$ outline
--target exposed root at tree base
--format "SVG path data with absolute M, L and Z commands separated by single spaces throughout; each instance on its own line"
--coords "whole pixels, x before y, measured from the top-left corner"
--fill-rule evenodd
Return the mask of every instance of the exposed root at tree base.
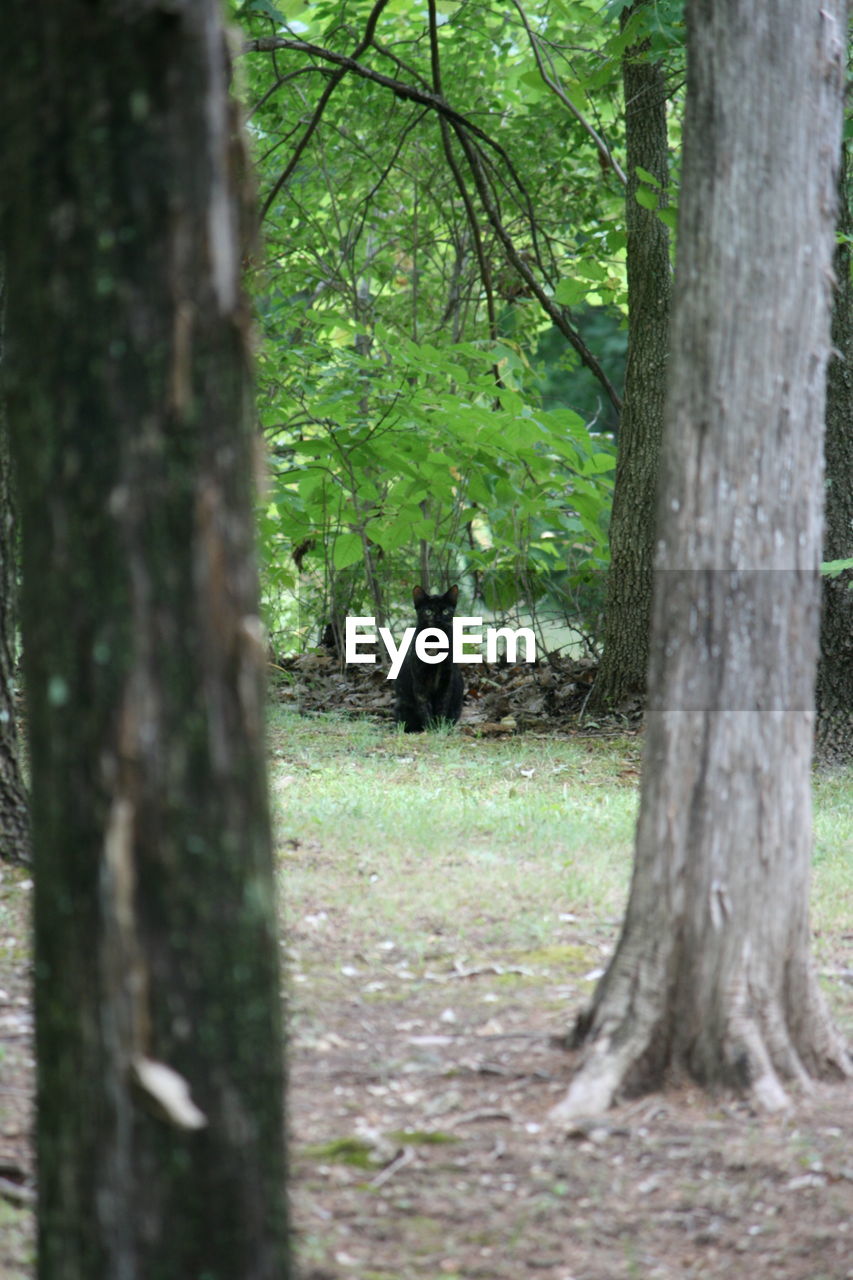
M 601 1115 L 623 1096 L 637 1092 L 637 1081 L 642 1065 L 650 1060 L 651 1036 L 646 1029 L 637 1027 L 633 1034 L 622 1038 L 617 1048 L 611 1036 L 601 1037 L 591 1044 L 565 1096 L 548 1114 L 548 1122 L 558 1129 L 574 1128 L 578 1121 Z M 729 1036 L 720 1050 L 720 1071 L 715 1082 L 751 1100 L 758 1109 L 767 1113 L 780 1112 L 793 1106 L 793 1099 L 771 1059 L 757 1024 L 752 1021 L 737 1026 L 737 1034 Z M 837 1079 L 853 1079 L 853 1064 L 840 1038 L 834 1036 L 834 1054 L 824 1060 L 824 1076 Z M 807 1073 L 797 1056 L 795 1069 L 788 1073 L 790 1081 L 802 1092 L 811 1093 L 815 1079 Z M 676 1067 L 680 1074 L 696 1077 L 686 1064 L 669 1061 L 667 1071 Z M 664 1083 L 663 1072 L 657 1082 L 647 1081 L 647 1090 Z M 707 1079 L 697 1081 L 706 1086 L 712 1082 Z

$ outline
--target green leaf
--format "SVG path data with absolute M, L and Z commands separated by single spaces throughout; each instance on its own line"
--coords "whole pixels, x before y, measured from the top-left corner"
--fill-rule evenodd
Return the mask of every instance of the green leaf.
M 341 570 L 355 563 L 361 559 L 363 552 L 362 541 L 359 535 L 351 532 L 339 533 L 334 543 L 333 564 L 336 569 Z
M 659 199 L 658 194 L 645 187 L 639 187 L 635 194 L 636 202 L 642 207 L 649 210 L 657 210 Z
M 249 13 L 263 13 L 277 22 L 284 23 L 285 19 L 284 15 L 278 7 L 269 0 L 247 0 L 240 8 L 235 16 L 239 17 Z M 301 4 L 300 8 L 306 7 Z
M 570 306 L 577 305 L 585 298 L 589 290 L 588 282 L 577 280 L 563 279 L 557 285 L 554 295 L 556 301 L 563 305 Z
M 835 577 L 848 570 L 853 569 L 853 559 L 842 559 L 829 562 L 822 563 L 820 567 L 821 573 L 826 576 Z
M 586 476 L 603 474 L 614 469 L 616 465 L 616 458 L 614 454 L 610 453 L 597 452 L 592 457 L 585 460 L 581 469 L 582 474 Z
M 587 260 L 578 264 L 576 270 L 578 275 L 584 279 L 595 281 L 603 281 L 607 279 L 607 272 L 605 268 L 595 261 Z
M 659 219 L 668 229 L 674 232 L 677 230 L 677 208 L 673 206 L 667 206 L 656 211 Z

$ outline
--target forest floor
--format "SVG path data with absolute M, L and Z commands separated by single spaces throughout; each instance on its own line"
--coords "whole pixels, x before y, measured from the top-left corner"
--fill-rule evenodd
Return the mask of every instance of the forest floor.
M 559 1045 L 615 945 L 629 866 L 639 747 L 626 739 L 591 751 L 575 738 L 563 748 L 541 735 L 500 740 L 461 734 L 400 739 L 381 724 L 355 730 L 322 717 L 312 726 L 294 716 L 271 730 L 274 805 L 288 796 L 293 828 L 277 809 L 278 847 L 285 901 L 290 1041 L 292 1196 L 300 1280 L 592 1280 L 755 1277 L 759 1280 L 853 1280 L 853 1090 L 823 1085 L 781 1115 L 765 1116 L 733 1097 L 710 1098 L 685 1083 L 630 1102 L 565 1134 L 550 1129 L 546 1116 L 571 1079 L 573 1056 Z M 25 872 L 4 871 L 0 893 L 0 1280 L 32 1280 L 32 1160 L 29 1136 L 33 1079 L 27 923 L 31 884 Z M 501 844 L 507 814 L 530 808 L 529 834 L 553 807 L 562 826 L 580 778 L 578 809 L 598 809 L 619 859 L 612 887 L 575 877 L 576 894 L 566 911 L 564 854 L 551 861 L 521 831 Z M 842 914 L 827 917 L 815 937 L 824 988 L 842 1028 L 853 1033 L 849 900 L 846 932 Z M 423 792 L 433 828 L 416 815 L 422 845 L 408 844 L 402 818 L 353 799 L 348 809 L 333 792 L 334 779 L 349 773 L 378 798 L 377 779 L 384 779 L 406 808 Z M 498 829 L 488 849 L 472 815 L 498 803 L 498 787 L 508 808 L 489 811 Z M 470 807 L 462 817 L 467 843 L 445 828 L 456 789 Z M 569 768 L 574 782 L 563 805 L 553 805 L 551 792 Z M 496 781 L 492 799 L 481 772 L 485 758 Z M 843 783 L 841 810 L 853 799 L 849 775 Z M 842 834 L 840 855 L 849 862 L 851 836 Z
M 387 966 L 360 966 L 359 976 L 339 981 L 337 997 L 302 987 L 293 1058 L 294 1204 L 304 1275 L 312 1280 L 437 1280 L 441 1276 L 469 1280 L 614 1280 L 618 1277 L 755 1277 L 791 1280 L 842 1280 L 853 1276 L 853 1118 L 850 1091 L 822 1089 L 784 1117 L 767 1118 L 730 1099 L 710 1100 L 688 1087 L 633 1101 L 565 1136 L 549 1131 L 546 1113 L 566 1090 L 573 1060 L 550 1040 L 562 1027 L 566 982 L 539 971 L 510 994 L 498 971 L 502 960 L 496 956 L 494 972 L 482 961 L 476 974 L 437 972 L 395 981 Z M 363 993 L 376 980 L 383 982 L 382 1003 Z M 310 1015 L 301 1001 L 319 997 Z

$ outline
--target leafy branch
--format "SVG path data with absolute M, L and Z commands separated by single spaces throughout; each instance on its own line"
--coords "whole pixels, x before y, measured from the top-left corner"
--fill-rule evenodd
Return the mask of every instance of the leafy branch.
M 342 64 L 338 70 L 330 79 L 324 89 L 311 120 L 284 170 L 274 185 L 262 208 L 261 219 L 263 221 L 272 203 L 295 169 L 311 138 L 319 125 L 327 105 L 339 83 L 350 68 Z M 386 7 L 388 0 L 376 0 L 367 22 L 364 35 L 351 56 L 354 63 L 371 43 L 382 10 Z M 268 38 L 248 43 L 250 48 L 253 44 L 258 48 L 262 45 L 269 51 L 290 47 L 290 42 L 277 43 L 277 38 Z M 322 59 L 329 51 L 317 49 L 318 56 Z
M 512 0 L 527 34 L 540 76 L 545 84 L 578 121 L 592 139 L 598 151 L 603 167 L 611 167 L 623 186 L 627 186 L 627 177 L 603 137 L 586 118 L 571 100 L 562 87 L 549 57 L 549 66 L 546 67 L 539 38 L 532 28 L 526 13 L 519 0 Z
M 534 261 L 548 281 L 536 243 L 536 221 L 530 196 L 506 149 L 478 125 L 448 103 L 442 92 L 435 7 L 431 2 L 429 12 L 433 88 L 391 77 L 358 60 L 373 42 L 376 24 L 387 0 L 376 0 L 363 35 L 353 54 L 344 54 L 307 41 L 283 37 L 260 37 L 243 42 L 243 52 L 273 52 L 281 50 L 304 54 L 317 61 L 331 63 L 338 68 L 325 87 L 310 120 L 283 172 L 279 175 L 263 205 L 261 218 L 265 218 L 282 187 L 287 183 L 318 126 L 331 96 L 347 72 L 390 90 L 399 99 L 414 102 L 438 115 L 445 157 L 466 211 L 483 284 L 491 334 L 497 331 L 491 275 L 474 206 L 448 137 L 451 130 L 459 142 L 485 215 L 503 249 L 505 257 L 533 294 L 547 315 L 599 381 L 616 408 L 621 410 L 621 397 L 571 321 L 569 310 L 557 303 L 517 247 L 503 219 L 482 148 L 487 148 L 502 163 L 521 199 L 534 248 Z

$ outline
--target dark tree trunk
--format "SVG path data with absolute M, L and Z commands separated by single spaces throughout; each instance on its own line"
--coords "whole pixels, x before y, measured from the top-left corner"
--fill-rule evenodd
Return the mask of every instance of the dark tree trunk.
M 835 253 L 836 288 L 832 330 L 834 354 L 829 363 L 827 385 L 826 438 L 826 496 L 824 555 L 826 561 L 853 559 L 853 283 L 851 279 L 851 247 L 848 239 L 853 233 L 848 191 L 847 147 L 842 154 L 838 229 L 842 236 Z M 849 761 L 853 756 L 853 568 L 824 581 L 820 656 L 817 685 L 817 750 L 823 761 Z
M 0 394 L 0 858 L 12 862 L 28 862 L 30 855 L 28 801 L 21 773 L 15 702 L 15 655 L 17 580 L 16 545 L 16 504 L 4 401 Z M 3 331 L 5 307 L 5 285 L 2 263 L 0 263 L 0 372 L 3 365 Z
M 808 913 L 811 836 L 810 777 L 822 498 L 820 451 L 828 354 L 835 197 L 846 47 L 844 3 L 779 0 L 772 8 L 754 0 L 688 0 L 688 104 L 651 640 L 650 702 L 634 875 L 621 943 L 577 1032 L 588 1047 L 568 1095 L 555 1111 L 556 1122 L 604 1108 L 620 1089 L 659 1085 L 669 1072 L 750 1091 L 767 1108 L 789 1101 L 783 1082 L 852 1073 L 850 1058 L 827 1013 L 810 959 Z
M 39 1269 L 40 1280 L 280 1280 L 288 1273 L 284 1192 L 283 1089 L 276 929 L 264 761 L 261 639 L 253 563 L 247 317 L 240 289 L 240 148 L 226 92 L 227 64 L 221 23 L 213 0 L 92 4 L 85 0 L 12 0 L 3 18 L 2 232 L 8 263 L 9 420 L 18 473 L 23 537 L 23 620 L 33 798 L 38 1083 Z
M 651 601 L 654 523 L 668 348 L 671 283 L 668 231 L 655 212 L 637 204 L 638 166 L 652 174 L 665 192 L 668 181 L 668 149 L 666 85 L 661 66 L 648 60 L 646 43 L 627 49 L 622 61 L 626 120 L 627 167 L 626 214 L 628 290 L 628 352 L 610 533 L 610 564 L 603 654 L 590 705 L 602 709 L 622 703 L 630 696 L 645 695 Z

